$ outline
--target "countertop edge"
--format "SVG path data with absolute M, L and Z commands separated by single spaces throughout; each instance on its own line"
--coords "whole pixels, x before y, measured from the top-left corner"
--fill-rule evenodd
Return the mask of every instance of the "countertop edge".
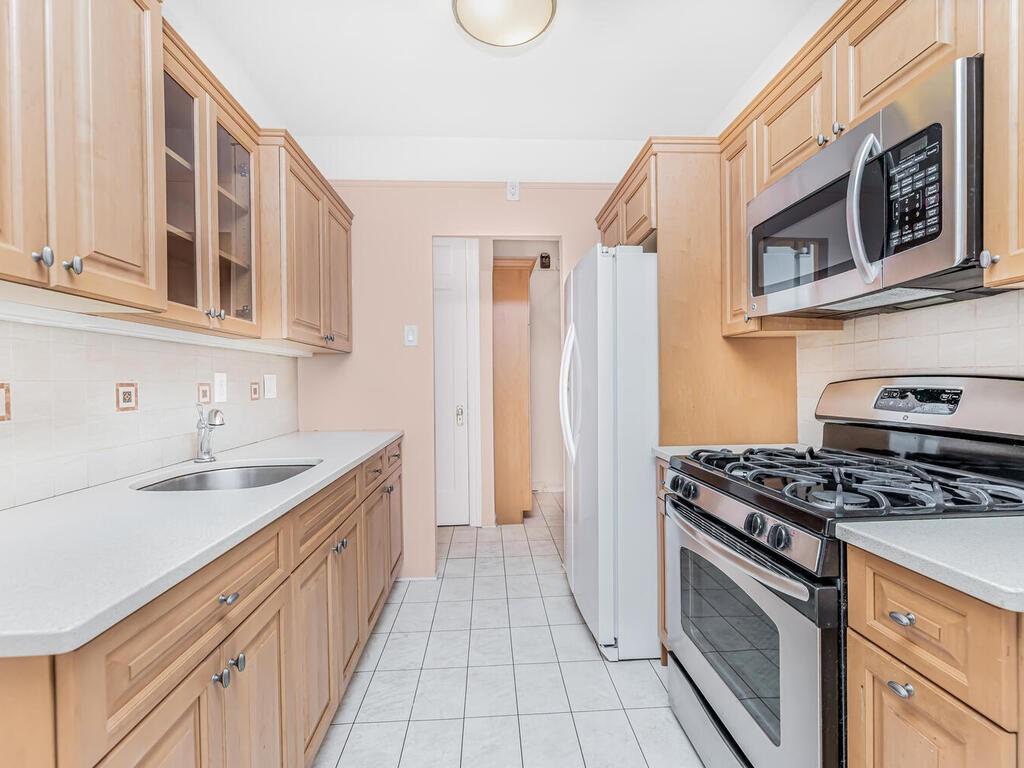
M 840 540 L 949 587 L 955 589 L 990 605 L 1016 613 L 1024 613 L 1024 586 L 1018 588 L 985 580 L 981 577 L 965 573 L 952 566 L 930 558 L 905 547 L 883 540 L 860 527 L 855 523 L 840 523 L 836 529 L 836 535 Z
M 88 620 L 72 626 L 44 632 L 5 634 L 0 629 L 0 658 L 9 658 L 60 655 L 77 650 L 244 541 L 265 528 L 396 440 L 404 437 L 404 430 L 348 430 L 367 432 L 381 432 L 385 437 L 358 456 L 332 470 L 249 522 L 209 545 L 201 552 L 156 579 L 141 586 L 129 596 Z M 142 476 L 162 472 L 166 468 L 119 481 L 134 480 Z

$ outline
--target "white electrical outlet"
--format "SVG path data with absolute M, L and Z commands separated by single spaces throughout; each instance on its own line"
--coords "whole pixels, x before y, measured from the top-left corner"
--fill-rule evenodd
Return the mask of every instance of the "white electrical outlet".
M 222 372 L 214 373 L 214 403 L 221 403 L 227 402 L 228 398 L 228 389 L 227 374 Z
M 404 330 L 404 345 L 410 347 L 418 346 L 418 325 L 405 325 Z
M 263 377 L 263 395 L 264 399 L 277 399 L 277 378 L 276 374 L 265 374 Z
M 507 201 L 519 201 L 520 197 L 520 183 L 517 181 L 506 181 L 506 197 Z

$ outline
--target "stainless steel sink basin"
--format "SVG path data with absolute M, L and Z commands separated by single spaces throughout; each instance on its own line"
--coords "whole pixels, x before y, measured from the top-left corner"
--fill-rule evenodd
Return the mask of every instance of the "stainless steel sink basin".
M 141 491 L 201 491 L 236 490 L 260 487 L 276 484 L 302 473 L 316 465 L 311 463 L 249 466 L 214 467 L 161 480 L 138 488 Z

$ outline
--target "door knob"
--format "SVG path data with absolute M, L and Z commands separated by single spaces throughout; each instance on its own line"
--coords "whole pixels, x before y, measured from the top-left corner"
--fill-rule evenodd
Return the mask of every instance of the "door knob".
M 67 271 L 72 272 L 76 275 L 81 275 L 84 270 L 84 262 L 81 256 L 74 256 L 70 262 L 66 260 L 62 262 L 62 267 Z
M 53 266 L 55 259 L 53 250 L 48 246 L 44 246 L 40 252 L 33 252 L 31 255 L 32 260 L 39 264 L 41 264 L 48 268 Z

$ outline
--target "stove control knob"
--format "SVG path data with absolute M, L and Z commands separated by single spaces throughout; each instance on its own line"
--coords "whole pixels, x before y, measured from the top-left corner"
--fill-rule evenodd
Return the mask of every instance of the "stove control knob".
M 760 538 L 765 530 L 766 524 L 764 516 L 756 512 L 748 514 L 745 520 L 743 526 L 744 531 L 755 538 Z
M 789 530 L 783 525 L 773 525 L 769 530 L 767 536 L 767 543 L 776 550 L 783 551 L 789 548 L 791 544 L 791 535 Z
M 678 492 L 685 499 L 692 501 L 698 497 L 699 493 L 699 487 L 693 480 L 686 480 L 681 483 L 681 486 Z

